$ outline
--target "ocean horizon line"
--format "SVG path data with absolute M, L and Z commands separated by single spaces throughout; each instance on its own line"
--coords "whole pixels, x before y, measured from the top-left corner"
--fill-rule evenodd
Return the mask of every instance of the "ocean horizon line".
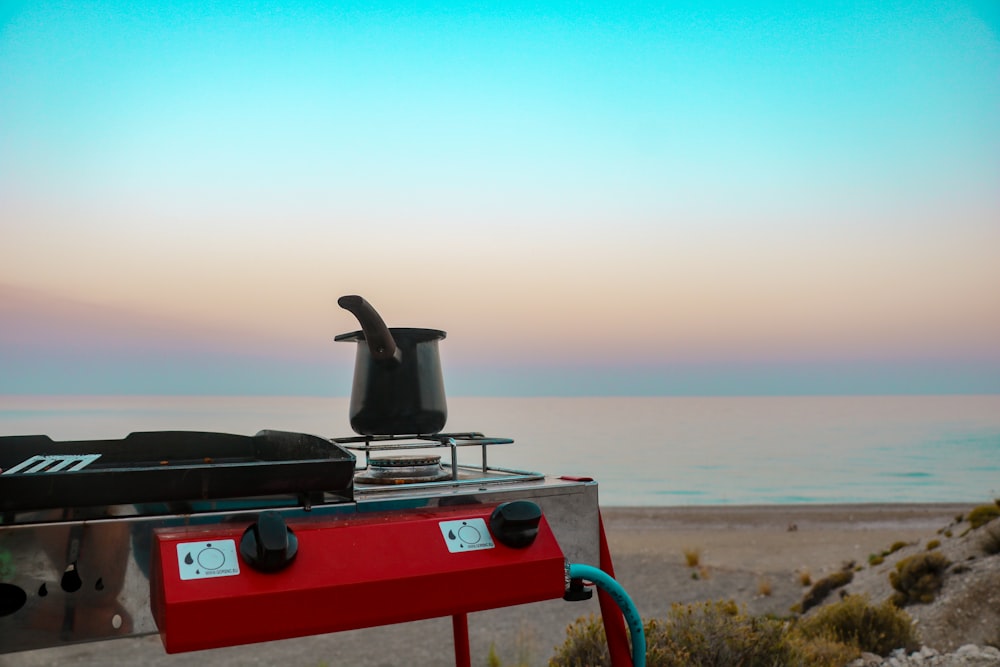
M 789 393 L 612 393 L 550 394 L 546 393 L 532 394 L 448 394 L 448 399 L 531 399 L 574 399 L 595 398 L 602 399 L 625 398 L 691 398 L 695 399 L 716 398 L 827 398 L 856 397 L 860 398 L 895 397 L 983 397 L 1000 396 L 1000 391 L 957 391 L 947 392 L 914 391 L 910 392 L 811 392 Z M 350 393 L 267 393 L 249 392 L 245 393 L 225 392 L 134 392 L 130 393 L 84 392 L 0 392 L 0 398 L 155 398 L 273 398 L 327 399 L 350 398 Z

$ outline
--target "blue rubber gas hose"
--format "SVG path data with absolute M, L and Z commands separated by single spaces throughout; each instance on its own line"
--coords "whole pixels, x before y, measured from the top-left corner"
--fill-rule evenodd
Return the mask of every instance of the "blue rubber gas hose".
M 598 568 L 583 564 L 569 564 L 569 576 L 574 579 L 583 579 L 591 582 L 610 594 L 612 598 L 621 610 L 631 635 L 633 667 L 645 667 L 646 645 L 642 621 L 634 604 L 622 586 L 614 579 L 602 570 Z

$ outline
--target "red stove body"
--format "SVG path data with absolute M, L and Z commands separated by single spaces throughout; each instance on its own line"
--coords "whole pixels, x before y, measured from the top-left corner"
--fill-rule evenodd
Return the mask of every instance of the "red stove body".
M 165 530 L 156 532 L 151 587 L 152 611 L 167 651 L 172 653 L 346 630 L 444 616 L 563 597 L 567 585 L 564 555 L 544 517 L 539 515 L 529 543 L 509 547 L 490 509 L 448 509 L 431 512 L 382 514 L 328 522 L 290 523 L 287 527 L 297 542 L 295 555 L 279 572 L 260 571 L 239 553 L 245 531 L 210 529 Z
M 599 567 L 614 576 L 600 518 L 597 482 L 488 465 L 488 448 L 514 442 L 473 433 L 326 439 L 303 434 L 263 431 L 254 437 L 192 432 L 159 432 L 110 441 L 55 442 L 42 436 L 0 438 L 0 499 L 5 503 L 0 535 L 0 551 L 10 556 L 0 574 L 0 654 L 86 642 L 160 634 L 167 651 L 173 653 L 295 637 L 437 617 L 452 616 L 457 666 L 469 665 L 467 613 L 557 598 L 578 600 L 590 597 L 579 579 L 570 579 L 567 563 Z M 622 615 L 606 593 L 598 591 L 614 665 L 630 665 Z

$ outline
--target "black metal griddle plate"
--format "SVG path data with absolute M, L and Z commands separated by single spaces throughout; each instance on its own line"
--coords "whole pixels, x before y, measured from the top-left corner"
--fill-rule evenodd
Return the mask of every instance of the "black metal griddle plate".
M 0 475 L 0 511 L 20 511 L 55 508 L 230 498 L 249 496 L 329 492 L 350 500 L 353 496 L 354 455 L 331 441 L 317 436 L 291 432 L 264 430 L 253 436 L 191 431 L 135 432 L 120 440 L 55 441 L 44 435 L 0 437 L 0 469 L 13 472 Z M 81 469 L 50 472 L 16 472 L 18 466 L 33 456 L 77 456 L 94 454 L 101 455 Z

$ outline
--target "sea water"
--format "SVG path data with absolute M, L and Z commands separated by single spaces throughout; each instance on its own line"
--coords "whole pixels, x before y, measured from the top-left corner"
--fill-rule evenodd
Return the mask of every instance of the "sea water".
M 1000 395 L 968 396 L 490 398 L 449 397 L 448 431 L 474 431 L 513 439 L 515 443 L 488 448 L 490 464 L 560 475 L 590 476 L 598 481 L 601 503 L 608 506 L 671 506 L 682 505 L 890 502 L 988 502 L 1000 495 Z M 200 430 L 252 434 L 263 429 L 300 431 L 328 437 L 349 436 L 348 398 L 290 397 L 183 397 L 169 396 L 83 397 L 0 396 L 0 435 L 46 434 L 58 441 L 122 437 L 136 430 Z M 479 448 L 464 450 L 462 462 L 479 463 Z

